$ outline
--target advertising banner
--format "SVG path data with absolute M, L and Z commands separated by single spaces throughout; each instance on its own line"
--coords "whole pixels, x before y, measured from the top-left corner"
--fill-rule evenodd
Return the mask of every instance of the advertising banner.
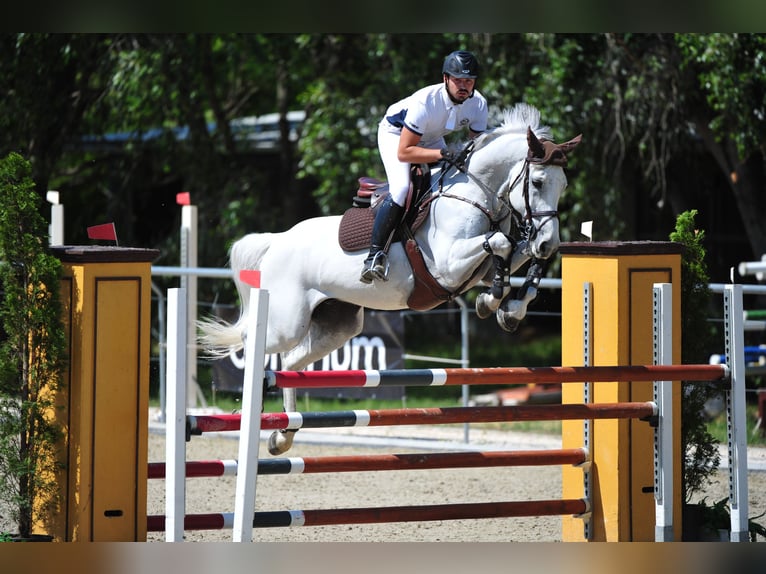
M 307 370 L 384 370 L 404 368 L 403 354 L 404 322 L 401 313 L 365 310 L 364 325 L 363 332 L 346 343 L 340 348 L 311 365 Z M 241 352 L 213 362 L 213 390 L 220 391 L 242 393 L 244 366 L 244 359 Z M 374 388 L 312 389 L 298 389 L 298 397 L 307 394 L 311 397 L 401 399 L 405 394 L 404 387 L 387 386 Z M 281 370 L 281 364 L 278 355 L 267 355 L 265 365 L 266 370 Z

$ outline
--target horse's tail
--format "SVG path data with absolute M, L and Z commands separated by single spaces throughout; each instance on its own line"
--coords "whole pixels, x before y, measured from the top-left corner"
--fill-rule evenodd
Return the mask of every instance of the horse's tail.
M 272 234 L 268 233 L 253 233 L 245 236 L 234 243 L 230 249 L 229 258 L 229 263 L 234 275 L 234 280 L 240 297 L 240 314 L 238 320 L 233 324 L 216 317 L 210 317 L 201 319 L 196 323 L 200 333 L 198 341 L 207 356 L 211 358 L 222 358 L 244 347 L 244 339 L 247 329 L 247 320 L 250 290 L 250 286 L 241 282 L 239 276 L 240 270 L 252 270 L 259 269 L 261 260 L 269 248 Z

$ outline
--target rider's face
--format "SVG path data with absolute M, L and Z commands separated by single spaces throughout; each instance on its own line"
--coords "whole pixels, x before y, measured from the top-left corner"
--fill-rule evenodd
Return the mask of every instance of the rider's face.
M 449 75 L 445 75 L 446 79 L 447 88 L 453 99 L 461 103 L 467 99 L 473 92 L 476 80 L 467 78 L 457 78 Z

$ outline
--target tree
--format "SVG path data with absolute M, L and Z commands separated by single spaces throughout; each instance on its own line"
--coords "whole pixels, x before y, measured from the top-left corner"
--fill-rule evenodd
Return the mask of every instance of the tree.
M 683 67 L 691 73 L 696 83 L 688 87 L 691 93 L 699 93 L 701 102 L 692 111 L 691 119 L 696 133 L 701 139 L 723 175 L 722 180 L 727 182 L 738 207 L 746 233 L 755 256 L 766 253 L 766 229 L 762 223 L 766 218 L 766 83 L 766 36 L 759 34 L 679 34 L 676 38 L 682 58 Z
M 29 537 L 35 524 L 43 522 L 56 507 L 58 490 L 55 477 L 60 461 L 58 450 L 62 430 L 53 415 L 55 392 L 61 383 L 66 344 L 59 294 L 61 274 L 61 262 L 46 251 L 47 228 L 39 210 L 39 199 L 30 176 L 31 166 L 18 154 L 12 153 L 0 162 L 0 195 L 3 205 L 0 216 L 0 279 L 4 291 L 0 316 L 4 336 L 0 348 L 0 498 L 12 506 L 21 537 Z
M 4 155 L 12 151 L 22 153 L 31 163 L 33 180 L 39 193 L 44 197 L 51 176 L 55 173 L 65 148 L 74 139 L 84 134 L 86 116 L 97 117 L 98 104 L 111 80 L 113 57 L 112 46 L 120 38 L 99 34 L 35 34 L 0 34 L 0 48 L 4 55 L 0 62 L 0 77 L 7 91 L 0 105 L 0 151 Z
M 716 234 L 726 234 L 730 243 L 733 230 L 742 225 L 748 235 L 733 249 L 742 260 L 765 252 L 763 222 L 766 210 L 763 146 L 765 95 L 763 35 L 755 34 L 604 34 L 527 34 L 526 63 L 530 70 L 524 96 L 540 108 L 558 132 L 584 134 L 584 147 L 572 167 L 569 189 L 563 199 L 562 219 L 564 239 L 576 234 L 581 220 L 595 219 L 596 239 L 663 239 L 679 213 L 696 208 L 708 234 L 711 269 L 728 271 L 731 255 L 716 245 Z
M 37 190 L 60 189 L 68 206 L 67 235 L 80 242 L 87 224 L 113 219 L 125 244 L 159 249 L 173 261 L 177 248 L 175 193 L 189 190 L 202 213 L 200 259 L 206 265 L 224 265 L 227 242 L 249 231 L 277 231 L 313 215 L 342 212 L 349 204 L 359 175 L 382 175 L 374 134 L 385 106 L 426 84 L 440 81 L 443 55 L 459 47 L 476 51 L 483 65 L 479 88 L 489 99 L 496 122 L 498 110 L 524 100 L 538 107 L 558 138 L 584 133 L 584 146 L 568 167 L 570 186 L 560 205 L 563 240 L 579 239 L 579 222 L 594 218 L 596 239 L 662 239 L 679 213 L 695 207 L 708 233 L 711 268 L 730 267 L 716 237 L 743 223 L 748 239 L 736 249 L 763 253 L 763 183 L 764 35 L 754 34 L 303 34 L 192 34 L 4 34 L 0 38 L 6 57 L 0 64 L 0 79 L 10 86 L 10 97 L 0 101 L 0 152 L 22 151 L 31 159 Z M 233 120 L 277 111 L 282 137 L 278 154 L 267 156 L 238 139 Z M 306 111 L 298 146 L 290 138 L 286 117 L 289 110 Z
M 707 362 L 713 334 L 708 319 L 711 294 L 703 244 L 705 233 L 695 225 L 696 209 L 678 215 L 676 227 L 668 238 L 684 246 L 681 275 L 681 295 L 682 344 L 681 363 L 686 364 L 701 364 Z M 704 413 L 705 404 L 709 399 L 722 394 L 717 385 L 683 382 L 682 387 L 683 400 L 682 404 L 681 437 L 683 458 L 682 473 L 683 500 L 688 503 L 694 493 L 701 492 L 710 481 L 710 477 L 718 467 L 720 460 L 716 442 L 707 429 L 707 420 Z

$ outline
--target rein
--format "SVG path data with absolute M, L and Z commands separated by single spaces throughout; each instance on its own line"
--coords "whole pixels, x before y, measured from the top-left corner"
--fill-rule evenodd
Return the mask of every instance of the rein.
M 423 209 L 435 199 L 442 197 L 459 200 L 473 206 L 486 216 L 489 221 L 490 229 L 485 235 L 483 248 L 494 260 L 495 273 L 491 289 L 493 297 L 501 300 L 510 283 L 506 279 L 510 274 L 510 263 L 512 255 L 516 251 L 518 243 L 511 235 L 505 235 L 512 245 L 512 250 L 507 261 L 493 252 L 489 240 L 496 232 L 502 232 L 501 223 L 510 217 L 522 240 L 528 242 L 533 240 L 546 223 L 559 215 L 559 210 L 533 211 L 530 202 L 529 181 L 530 163 L 566 166 L 566 153 L 580 143 L 581 135 L 563 144 L 558 144 L 545 140 L 538 140 L 529 127 L 527 139 L 529 146 L 529 150 L 522 169 L 509 185 L 507 199 L 492 190 L 476 176 L 453 163 L 459 171 L 463 172 L 490 200 L 491 205 L 496 199 L 501 205 L 497 215 L 476 200 L 443 191 L 444 179 L 447 169 L 442 168 L 438 181 L 438 191 L 434 191 L 433 185 L 429 194 L 424 195 L 420 201 L 419 209 Z M 433 294 L 443 300 L 450 300 L 455 294 L 447 291 L 434 280 L 421 257 L 419 261 Z M 521 214 L 513 206 L 510 199 L 511 194 L 523 175 L 522 187 L 525 213 Z M 455 293 L 459 293 L 470 283 L 481 267 L 478 267 L 471 276 Z M 462 160 L 472 151 L 473 142 L 469 142 L 462 152 Z M 416 240 L 411 236 L 408 242 L 418 247 Z M 543 218 L 539 225 L 535 226 L 534 219 Z
M 496 231 L 500 229 L 500 224 L 510 215 L 514 212 L 512 206 L 501 197 L 497 195 L 485 184 L 468 170 L 464 172 L 468 178 L 472 180 L 489 198 L 494 198 L 499 199 L 502 208 L 507 208 L 508 213 L 499 212 L 496 218 L 490 210 L 478 202 L 468 198 L 443 191 L 443 185 L 445 170 L 443 169 L 439 179 L 439 189 L 436 195 L 431 199 L 436 199 L 436 197 L 442 197 L 459 200 L 471 205 L 483 213 L 489 221 L 490 225 L 490 231 Z
M 479 203 L 468 198 L 443 191 L 444 170 L 439 179 L 439 190 L 436 195 L 431 197 L 430 200 L 440 197 L 450 198 L 462 201 L 471 205 L 483 213 L 488 219 L 490 223 L 490 232 L 500 230 L 500 224 L 510 215 L 512 216 L 517 228 L 521 230 L 522 239 L 532 240 L 547 222 L 559 215 L 559 210 L 533 211 L 530 204 L 529 183 L 530 159 L 526 158 L 523 169 L 509 185 L 508 192 L 509 201 L 505 201 L 502 197 L 498 198 L 502 206 L 508 209 L 508 214 L 500 212 L 496 219 L 491 211 Z M 510 194 L 523 175 L 523 185 L 522 189 L 525 206 L 525 213 L 521 215 L 510 203 Z M 497 197 L 482 181 L 466 169 L 465 173 L 488 197 Z M 534 223 L 535 218 L 546 218 L 536 227 Z
M 465 202 L 479 210 L 488 218 L 490 225 L 489 231 L 485 234 L 484 249 L 492 258 L 494 262 L 495 272 L 492 282 L 491 291 L 495 298 L 502 299 L 506 287 L 510 287 L 510 281 L 505 279 L 510 275 L 509 262 L 494 253 L 489 244 L 489 238 L 500 230 L 501 223 L 509 216 L 513 218 L 513 222 L 518 230 L 521 241 L 532 241 L 547 222 L 558 217 L 558 210 L 533 211 L 531 207 L 529 189 L 530 157 L 524 159 L 524 166 L 508 187 L 508 200 L 495 193 L 482 181 L 466 169 L 465 173 L 488 197 L 498 199 L 502 207 L 507 208 L 507 213 L 500 212 L 496 219 L 490 210 L 476 201 L 468 198 L 443 191 L 444 170 L 439 179 L 439 190 L 429 198 L 429 202 L 437 197 L 445 197 Z M 521 214 L 513 207 L 510 201 L 510 195 L 522 176 L 524 181 L 522 189 L 525 208 L 525 213 Z M 506 235 L 507 239 L 512 243 L 514 252 L 518 243 L 512 236 Z M 535 218 L 546 218 L 536 227 L 534 223 Z
M 444 192 L 440 191 L 437 197 L 443 197 L 462 201 L 471 205 L 483 213 L 488 219 L 490 223 L 490 230 L 495 230 L 499 229 L 501 223 L 509 216 L 513 208 L 510 208 L 509 213 L 495 220 L 491 211 L 479 203 L 475 201 L 462 196 L 455 195 L 448 192 Z
M 448 193 L 442 191 L 445 169 L 439 179 L 439 187 L 438 196 L 448 197 L 469 203 L 486 215 L 490 222 L 490 233 L 497 231 L 501 222 L 510 214 L 523 239 L 530 240 L 534 239 L 544 225 L 554 218 L 558 218 L 559 214 L 558 210 L 533 211 L 530 204 L 529 181 L 530 164 L 567 166 L 567 153 L 576 147 L 581 141 L 581 134 L 571 140 L 562 144 L 557 144 L 549 140 L 544 139 L 540 140 L 534 134 L 531 127 L 527 127 L 527 139 L 529 148 L 523 169 L 510 184 L 508 190 L 508 200 L 497 196 L 485 184 L 466 169 L 464 173 L 489 197 L 498 197 L 503 206 L 508 208 L 509 214 L 500 216 L 495 220 L 491 211 L 473 200 Z M 523 174 L 523 195 L 525 207 L 525 213 L 521 214 L 513 207 L 510 201 L 510 196 Z M 464 159 L 473 149 L 473 141 L 466 146 L 463 152 Z M 534 221 L 538 218 L 545 218 L 536 227 Z M 433 194 L 427 201 L 434 199 Z

